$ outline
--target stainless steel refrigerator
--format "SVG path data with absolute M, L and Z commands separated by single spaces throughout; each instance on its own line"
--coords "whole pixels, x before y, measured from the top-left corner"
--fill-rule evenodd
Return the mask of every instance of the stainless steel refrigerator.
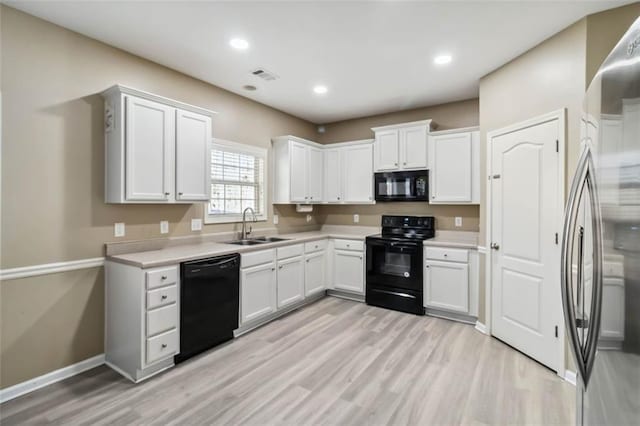
M 570 191 L 565 216 L 562 251 L 562 291 L 564 313 L 577 374 L 577 423 L 588 425 L 640 425 L 640 17 L 629 29 L 607 58 L 590 85 L 585 98 L 581 124 L 582 151 Z

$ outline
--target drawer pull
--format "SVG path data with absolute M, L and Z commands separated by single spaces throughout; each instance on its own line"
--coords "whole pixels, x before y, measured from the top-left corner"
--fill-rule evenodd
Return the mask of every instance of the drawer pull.
M 444 257 L 448 257 L 448 256 L 445 252 Z
M 167 348 L 167 344 L 163 343 L 161 346 L 162 350 L 163 349 Z
M 162 295 L 161 298 L 161 300 L 166 300 L 168 296 L 166 295 Z
M 282 269 L 283 267 L 283 265 L 281 265 L 277 268 Z
M 162 281 L 163 280 L 166 280 L 168 277 L 165 275 L 161 276 Z

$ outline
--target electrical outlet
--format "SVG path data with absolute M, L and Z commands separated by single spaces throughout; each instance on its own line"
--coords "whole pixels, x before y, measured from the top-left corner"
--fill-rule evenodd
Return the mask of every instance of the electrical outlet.
M 462 217 L 455 217 L 455 227 L 461 227 L 462 225 Z
M 354 214 L 353 217 L 353 222 L 355 223 L 359 223 L 359 214 Z
M 308 214 L 306 216 L 306 221 L 307 223 L 311 221 L 312 219 L 312 215 Z
M 273 218 L 273 223 L 274 225 L 278 225 L 279 221 L 279 217 L 278 215 L 274 215 Z
M 169 231 L 169 222 L 165 220 L 160 222 L 160 233 L 163 234 L 167 234 Z
M 114 226 L 114 236 L 117 237 L 124 237 L 125 235 L 125 223 L 115 223 Z
M 194 231 L 201 231 L 202 229 L 202 219 L 192 219 L 191 222 L 191 230 Z

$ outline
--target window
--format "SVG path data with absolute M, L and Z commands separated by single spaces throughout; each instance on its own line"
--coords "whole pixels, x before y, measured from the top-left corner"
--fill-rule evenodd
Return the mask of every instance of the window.
M 211 152 L 211 198 L 206 207 L 205 216 L 205 223 L 225 223 L 241 221 L 243 209 L 250 207 L 254 210 L 258 220 L 267 220 L 265 188 L 266 184 L 266 164 L 267 150 L 247 145 L 215 139 Z

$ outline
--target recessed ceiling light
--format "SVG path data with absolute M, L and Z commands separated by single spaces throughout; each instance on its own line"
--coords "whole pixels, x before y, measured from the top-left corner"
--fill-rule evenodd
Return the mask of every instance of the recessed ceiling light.
M 249 44 L 247 40 L 239 38 L 235 38 L 230 40 L 229 44 L 234 48 L 240 50 L 244 50 L 248 48 Z
M 452 56 L 450 55 L 445 55 L 440 55 L 435 57 L 434 59 L 434 63 L 440 65 L 442 65 L 450 63 L 452 60 Z
M 319 94 L 326 94 L 328 90 L 326 86 L 320 85 L 318 85 L 313 88 L 314 93 Z

